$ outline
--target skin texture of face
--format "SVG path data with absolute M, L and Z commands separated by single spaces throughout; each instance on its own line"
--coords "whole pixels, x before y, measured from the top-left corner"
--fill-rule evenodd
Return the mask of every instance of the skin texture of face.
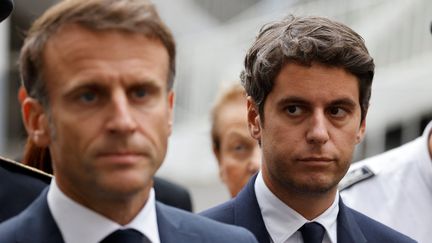
M 232 197 L 236 196 L 243 186 L 248 182 L 249 178 L 259 170 L 261 157 L 261 151 L 255 139 L 250 136 L 247 124 L 247 118 L 246 99 L 241 98 L 227 103 L 220 109 L 217 123 L 219 128 L 220 144 L 220 151 L 214 151 L 219 163 L 219 173 L 220 177 L 227 187 Z
M 74 200 L 119 222 L 126 223 L 142 208 L 146 201 L 152 184 L 152 178 L 164 159 L 167 148 L 167 139 L 171 132 L 174 93 L 167 91 L 167 78 L 169 63 L 168 53 L 160 41 L 148 38 L 143 35 L 116 31 L 93 31 L 75 24 L 69 24 L 60 29 L 47 43 L 44 52 L 43 73 L 49 96 L 49 108 L 45 109 L 36 101 L 30 98 L 25 99 L 23 109 L 30 108 L 30 115 L 25 119 L 27 129 L 37 145 L 42 147 L 49 146 L 52 157 L 56 182 L 62 191 Z M 113 204 L 126 206 L 121 215 L 110 215 Z
M 340 68 L 329 67 L 314 63 L 310 67 L 289 63 L 284 66 L 276 77 L 273 89 L 269 94 L 264 105 L 264 123 L 261 122 L 256 106 L 249 97 L 248 102 L 248 117 L 251 134 L 255 138 L 261 141 L 263 153 L 262 173 L 265 182 L 272 192 L 288 205 L 307 218 L 312 218 L 317 216 L 330 206 L 334 200 L 337 184 L 345 174 L 350 164 L 355 145 L 360 142 L 364 135 L 365 123 L 361 122 L 358 81 L 356 77 Z M 310 198 L 314 199 L 311 206 Z

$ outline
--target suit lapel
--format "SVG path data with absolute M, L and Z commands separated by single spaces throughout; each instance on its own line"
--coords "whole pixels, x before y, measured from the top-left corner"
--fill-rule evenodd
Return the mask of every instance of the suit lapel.
M 25 229 L 25 232 L 16 235 L 17 242 L 28 243 L 26 242 L 39 243 L 60 243 L 64 242 L 58 227 L 55 222 L 51 213 L 48 206 L 47 200 L 47 196 L 48 188 L 46 188 L 32 204 L 19 215 L 17 219 L 22 226 L 21 229 Z
M 242 190 L 234 200 L 234 224 L 245 228 L 252 232 L 259 242 L 269 242 L 270 237 L 264 223 L 256 197 L 254 186 L 257 174 L 255 175 Z M 337 219 L 337 232 L 338 242 L 363 243 L 367 241 L 356 221 L 350 209 L 343 203 L 340 197 L 339 204 L 339 211 Z
M 339 211 L 337 219 L 337 236 L 338 242 L 343 242 L 362 243 L 367 242 L 365 237 L 355 219 L 352 213 L 350 208 L 349 208 L 343 203 L 341 198 L 339 198 Z
M 234 200 L 234 224 L 245 228 L 252 232 L 255 236 L 259 242 L 269 242 L 270 238 L 265 226 L 258 203 L 256 197 L 254 186 L 257 174 L 251 178 L 248 183 L 239 193 Z
M 164 205 L 156 201 L 156 210 L 158 227 L 160 239 L 160 243 L 171 243 L 182 242 L 195 243 L 204 242 L 198 234 L 194 234 L 187 231 L 182 228 L 182 223 L 187 225 L 187 222 L 182 222 L 182 217 L 180 217 L 171 211 L 166 209 Z
M 264 223 L 256 197 L 254 185 L 257 175 L 254 175 L 248 183 L 237 196 L 234 200 L 234 224 L 245 228 L 253 233 L 259 242 L 269 242 L 270 237 Z M 343 203 L 341 197 L 339 200 L 339 211 L 337 219 L 337 232 L 338 242 L 344 243 L 348 242 L 353 243 L 363 243 L 367 242 L 365 237 L 355 219 L 350 209 Z

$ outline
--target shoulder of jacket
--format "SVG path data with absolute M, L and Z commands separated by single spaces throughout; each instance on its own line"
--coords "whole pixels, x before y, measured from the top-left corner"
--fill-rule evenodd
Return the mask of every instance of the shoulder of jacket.
M 375 174 L 367 165 L 363 165 L 348 172 L 340 182 L 338 186 L 339 191 L 342 191 L 358 183 L 369 179 L 375 176 Z
M 52 178 L 52 175 L 32 167 L 23 164 L 19 162 L 14 161 L 10 159 L 6 158 L 0 156 L 0 167 L 1 167 L 9 171 L 29 176 L 43 181 L 49 184 Z

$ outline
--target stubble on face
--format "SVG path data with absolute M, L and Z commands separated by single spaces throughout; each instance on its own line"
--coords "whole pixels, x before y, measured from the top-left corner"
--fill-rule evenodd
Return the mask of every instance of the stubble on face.
M 50 93 L 50 111 L 45 110 L 51 117 L 46 129 L 51 141 L 50 147 L 57 183 L 64 193 L 85 205 L 108 205 L 110 201 L 127 201 L 136 194 L 145 199 L 152 185 L 152 178 L 165 156 L 168 137 L 170 133 L 173 92 L 167 92 L 168 53 L 160 41 L 137 34 L 129 34 L 113 31 L 105 31 L 95 32 L 78 25 L 69 25 L 60 30 L 47 45 L 44 59 L 46 63 L 48 81 Z
M 333 68 L 317 64 L 307 67 L 291 63 L 285 66 L 277 77 L 273 89 L 267 98 L 264 108 L 266 116 L 265 122 L 259 125 L 260 131 L 259 138 L 261 142 L 264 156 L 263 169 L 264 180 L 275 194 L 320 197 L 336 194 L 337 185 L 348 170 L 354 149 L 363 132 L 364 124 L 360 125 L 360 112 L 358 82 L 356 78 L 342 69 Z

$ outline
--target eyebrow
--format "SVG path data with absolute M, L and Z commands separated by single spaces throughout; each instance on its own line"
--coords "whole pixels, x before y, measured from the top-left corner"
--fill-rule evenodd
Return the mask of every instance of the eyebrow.
M 226 135 L 228 137 L 249 137 L 247 138 L 251 137 L 248 131 L 228 131 Z
M 346 98 L 342 98 L 331 102 L 330 105 L 335 106 L 345 106 L 351 108 L 357 107 L 356 106 L 357 104 L 352 99 Z
M 277 102 L 277 106 L 279 107 L 283 107 L 290 104 L 295 104 L 309 106 L 311 105 L 311 103 L 305 99 L 301 97 L 297 96 L 290 96 L 282 99 Z M 349 98 L 342 98 L 331 101 L 328 105 L 327 103 L 326 106 L 344 106 L 349 107 L 351 108 L 357 106 L 356 102 Z
M 310 102 L 309 102 L 303 98 L 302 98 L 298 96 L 291 96 L 283 98 L 277 102 L 277 106 L 279 107 L 283 107 L 290 104 L 311 105 L 310 104 Z
M 111 83 L 111 79 L 109 78 L 103 78 L 95 76 L 96 77 L 88 77 L 81 79 L 78 80 L 80 83 L 75 86 L 74 89 L 83 87 L 94 88 L 102 88 L 107 86 Z M 158 81 L 154 79 L 148 78 L 137 78 L 137 79 L 125 82 L 126 86 L 138 86 L 142 85 L 158 87 Z

